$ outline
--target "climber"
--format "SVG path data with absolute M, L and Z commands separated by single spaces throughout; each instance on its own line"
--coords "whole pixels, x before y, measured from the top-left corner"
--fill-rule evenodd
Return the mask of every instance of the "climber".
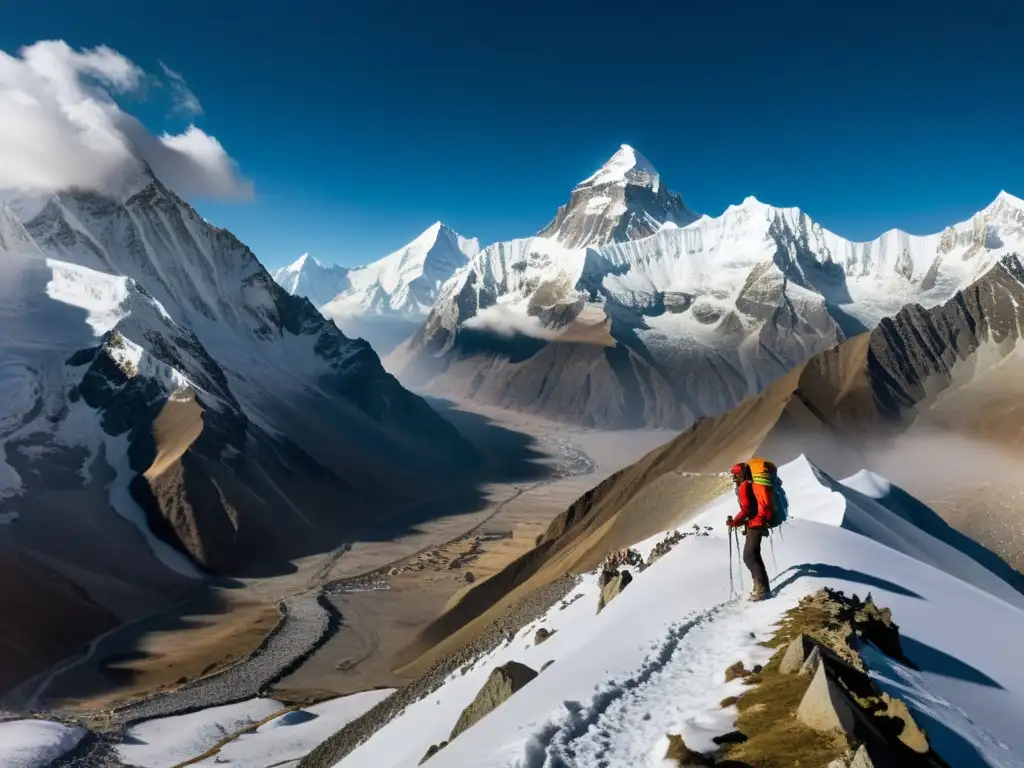
M 760 552 L 762 539 L 767 535 L 773 512 L 773 495 L 771 486 L 758 481 L 765 473 L 765 465 L 774 468 L 771 464 L 762 460 L 751 460 L 758 465 L 756 474 L 749 463 L 740 463 L 733 466 L 731 472 L 740 509 L 738 515 L 728 517 L 726 522 L 730 529 L 744 526 L 744 535 L 743 560 L 752 575 L 753 589 L 749 599 L 753 601 L 760 601 L 770 596 L 770 587 L 767 572 Z

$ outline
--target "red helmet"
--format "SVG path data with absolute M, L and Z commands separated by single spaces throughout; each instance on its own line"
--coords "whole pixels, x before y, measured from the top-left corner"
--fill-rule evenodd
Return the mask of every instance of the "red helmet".
M 743 463 L 739 463 L 732 466 L 730 472 L 735 477 L 742 477 L 744 473 L 745 466 Z

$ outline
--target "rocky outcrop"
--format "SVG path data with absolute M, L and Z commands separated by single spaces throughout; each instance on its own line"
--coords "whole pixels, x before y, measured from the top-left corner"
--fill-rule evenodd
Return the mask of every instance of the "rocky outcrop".
M 551 637 L 555 632 L 542 627 L 537 630 L 534 637 L 534 645 L 540 645 Z
M 681 736 L 677 734 L 668 734 L 669 745 L 664 756 L 665 761 L 669 761 L 679 768 L 699 768 L 703 766 L 713 766 L 715 762 L 713 757 L 695 751 L 689 748 Z
M 797 719 L 803 724 L 817 731 L 839 731 L 852 733 L 855 725 L 854 706 L 844 691 L 828 672 L 825 665 L 819 665 L 804 696 L 801 701 L 796 713 Z
M 447 741 L 443 741 L 438 744 L 432 745 L 428 748 L 426 752 L 417 765 L 422 765 L 444 748 L 448 743 Z
M 601 589 L 597 611 L 599 613 L 616 597 L 630 584 L 633 578 L 631 573 L 627 570 L 622 570 L 617 572 L 606 570 L 602 572 L 599 582 Z
M 510 661 L 492 671 L 487 680 L 474 699 L 462 712 L 451 732 L 449 739 L 451 741 L 499 706 L 539 674 L 529 667 L 518 662 Z
M 905 703 L 879 688 L 860 655 L 860 647 L 867 642 L 891 655 L 894 664 L 910 665 L 900 650 L 898 629 L 889 612 L 869 599 L 862 600 L 827 588 L 806 597 L 783 617 L 772 644 L 778 649 L 772 660 L 755 674 L 745 672 L 740 662 L 729 669 L 725 678 L 741 678 L 748 687 L 736 697 L 723 701 L 721 705 L 738 707 L 737 736 L 719 757 L 724 764 L 774 764 L 781 753 L 795 764 L 826 765 L 830 768 L 868 768 L 874 764 L 926 768 L 949 768 L 934 751 Z
M 810 654 L 816 647 L 814 643 L 810 638 L 803 634 L 798 634 L 790 643 L 782 657 L 779 667 L 780 674 L 793 674 L 799 672 Z

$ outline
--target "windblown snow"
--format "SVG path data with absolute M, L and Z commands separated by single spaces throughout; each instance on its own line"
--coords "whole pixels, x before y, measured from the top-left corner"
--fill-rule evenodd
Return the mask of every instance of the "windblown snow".
M 719 707 L 719 701 L 742 690 L 741 681 L 725 682 L 724 670 L 735 662 L 764 663 L 770 653 L 758 643 L 768 638 L 783 613 L 822 585 L 861 595 L 870 592 L 878 604 L 891 608 L 898 623 L 905 654 L 921 668 L 916 671 L 879 659 L 872 672 L 881 687 L 907 701 L 938 753 L 954 765 L 1024 766 L 1024 736 L 1017 717 L 1024 703 L 1024 674 L 1013 639 L 1024 633 L 1024 595 L 957 547 L 957 538 L 940 519 L 875 475 L 862 473 L 838 483 L 802 458 L 779 469 L 790 503 L 791 522 L 764 552 L 776 596 L 761 603 L 749 603 L 730 593 L 729 550 L 723 522 L 736 504 L 730 493 L 713 502 L 682 526 L 713 526 L 711 536 L 687 538 L 641 574 L 598 615 L 595 611 L 599 592 L 596 573 L 586 575 L 567 606 L 555 606 L 542 619 L 520 631 L 510 643 L 477 660 L 464 675 L 454 674 L 437 692 L 412 705 L 337 765 L 387 768 L 417 764 L 430 746 L 448 739 L 451 728 L 496 665 L 515 660 L 541 672 L 539 676 L 428 760 L 430 768 L 533 768 L 662 765 L 668 733 L 680 734 L 694 750 L 712 749 L 712 737 L 731 731 L 736 709 Z M 533 645 L 533 635 L 540 626 L 555 632 L 543 645 Z M 662 535 L 637 545 L 645 557 Z M 747 573 L 733 570 L 749 590 Z

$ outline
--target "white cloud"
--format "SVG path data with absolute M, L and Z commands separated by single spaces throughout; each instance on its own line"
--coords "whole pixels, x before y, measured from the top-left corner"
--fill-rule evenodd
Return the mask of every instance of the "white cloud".
M 521 310 L 506 304 L 496 304 L 479 311 L 463 323 L 465 328 L 492 333 L 504 337 L 512 337 L 516 335 L 522 335 L 538 339 L 549 340 L 557 338 L 559 333 L 547 327 L 537 318 L 526 314 Z
M 203 115 L 203 108 L 197 96 L 191 91 L 182 75 L 168 67 L 163 61 L 158 62 L 169 82 L 175 111 L 191 116 Z
M 63 41 L 42 41 L 21 49 L 16 57 L 0 52 L 0 187 L 38 193 L 77 187 L 115 193 L 137 178 L 144 159 L 163 182 L 183 196 L 246 199 L 253 195 L 252 184 L 240 176 L 237 165 L 217 139 L 191 124 L 182 134 L 154 136 L 133 116 L 123 110 L 113 98 L 114 94 L 141 94 L 146 79 L 143 70 L 122 55 L 105 46 L 76 52 Z M 167 71 L 175 94 L 180 83 Z

